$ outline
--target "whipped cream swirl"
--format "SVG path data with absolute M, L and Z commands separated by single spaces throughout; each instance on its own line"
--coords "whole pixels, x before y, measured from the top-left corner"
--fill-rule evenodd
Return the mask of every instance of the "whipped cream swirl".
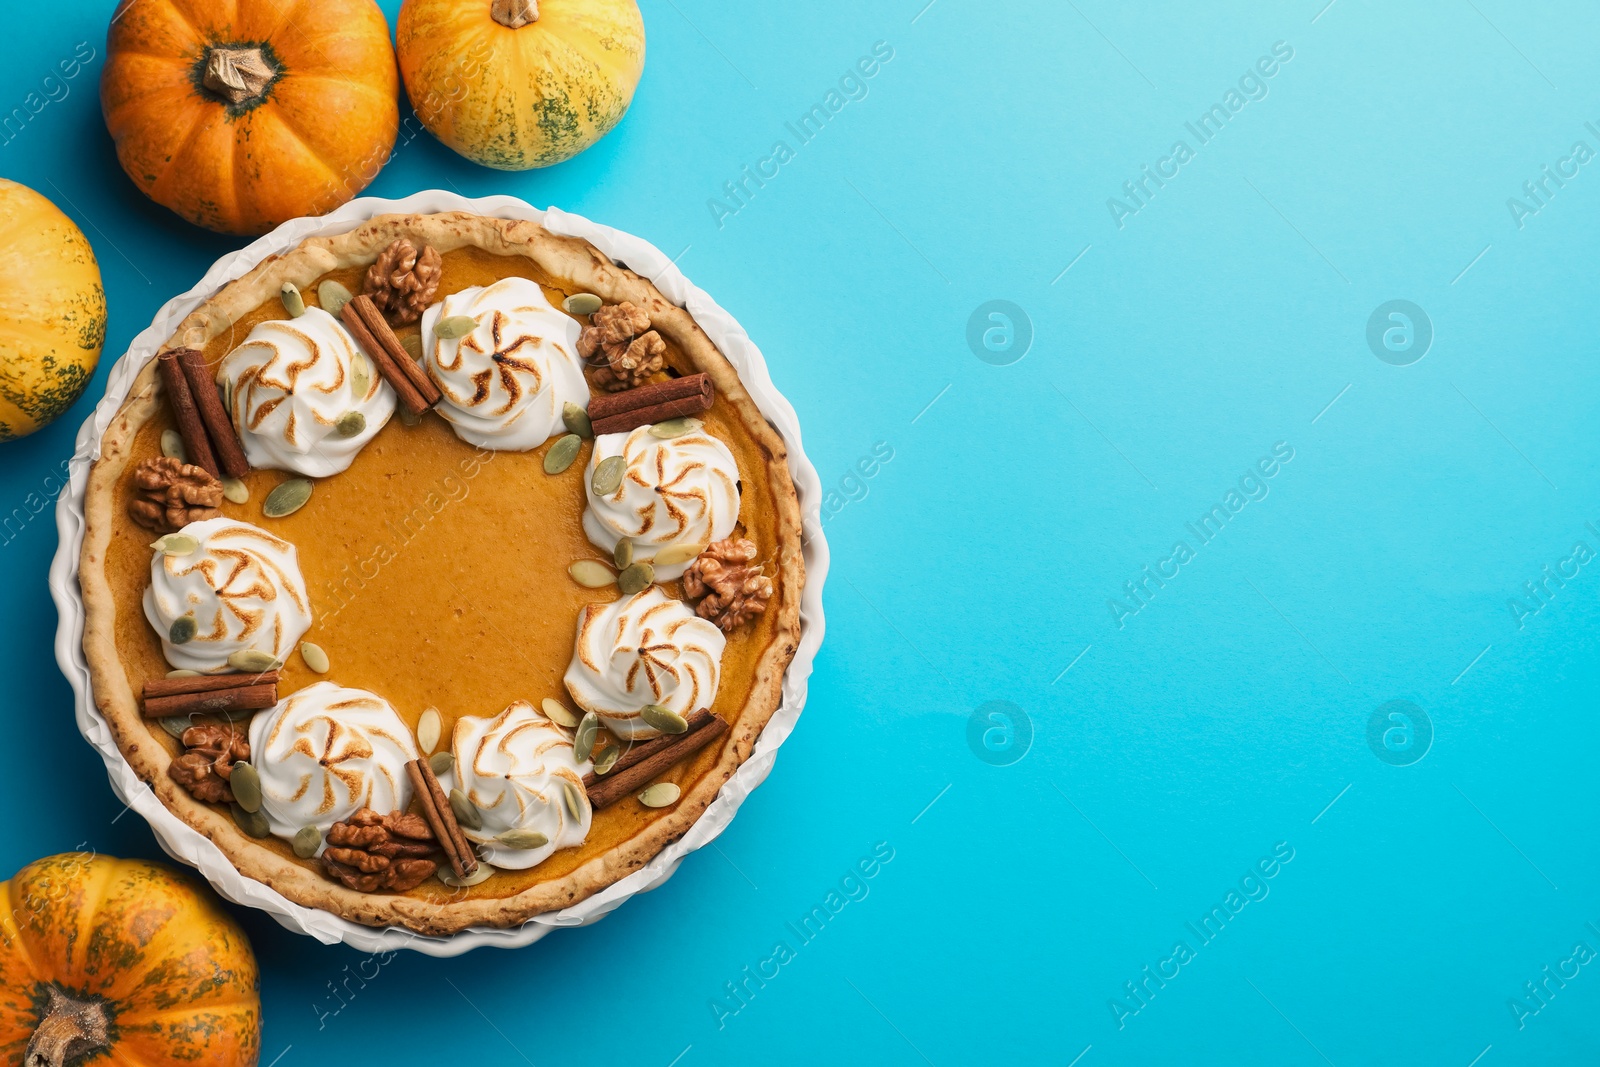
M 696 615 L 686 603 L 669 598 L 655 585 L 633 596 L 612 603 L 587 605 L 580 614 L 573 657 L 563 679 L 575 702 L 586 710 L 595 712 L 615 735 L 623 740 L 656 737 L 660 732 L 642 722 L 639 710 L 650 703 L 687 716 L 697 709 L 710 707 L 717 691 L 725 636 L 716 625 Z
M 585 481 L 588 503 L 582 521 L 589 540 L 609 554 L 622 537 L 633 539 L 636 560 L 651 560 L 661 549 L 680 544 L 705 544 L 727 537 L 737 524 L 740 502 L 738 468 L 727 445 L 702 430 L 671 438 L 655 437 L 646 426 L 629 432 L 601 435 L 595 440 Z M 623 456 L 627 468 L 618 489 L 602 498 L 594 494 L 591 478 L 598 463 L 613 456 Z M 692 559 L 656 568 L 657 581 L 680 577 Z
M 334 822 L 344 821 L 364 806 L 385 815 L 406 808 L 413 793 L 403 765 L 418 757 L 413 735 L 390 704 L 373 693 L 320 681 L 281 700 L 273 709 L 256 714 L 250 726 L 251 763 L 261 777 L 263 811 L 274 835 L 291 839 L 302 827 L 315 826 L 325 835 Z
M 455 724 L 453 743 L 455 782 L 482 815 L 481 830 L 462 830 L 476 844 L 483 859 L 498 868 L 523 870 L 537 865 L 558 849 L 582 844 L 589 831 L 593 813 L 581 780 L 590 765 L 577 761 L 570 736 L 527 702 L 518 700 L 494 718 L 462 717 Z M 545 836 L 545 844 L 516 849 L 500 842 L 501 835 L 516 831 Z
M 232 401 L 232 418 L 252 467 L 292 471 L 310 477 L 326 477 L 346 470 L 362 447 L 377 434 L 395 411 L 396 395 L 338 321 L 321 308 L 309 307 L 298 319 L 261 321 L 219 364 L 217 380 Z
M 537 282 L 512 276 L 485 287 L 468 287 L 425 310 L 421 324 L 424 347 L 423 365 L 444 396 L 435 410 L 451 424 L 460 438 L 482 448 L 523 452 L 538 447 L 555 434 L 565 432 L 561 415 L 566 402 L 586 409 L 590 395 L 577 352 L 579 323 L 550 304 Z M 442 319 L 468 315 L 478 321 L 472 332 L 458 338 L 438 338 L 434 329 Z
M 173 667 L 204 672 L 224 671 L 229 655 L 246 650 L 260 651 L 281 659 L 287 656 L 312 623 L 311 607 L 294 545 L 251 524 L 220 517 L 186 524 L 179 532 L 196 539 L 199 548 L 187 555 L 170 555 L 157 551 L 151 563 L 151 582 L 142 599 L 145 617 L 161 637 L 164 657 Z M 171 640 L 173 623 L 186 616 L 194 617 L 194 636 L 176 645 Z

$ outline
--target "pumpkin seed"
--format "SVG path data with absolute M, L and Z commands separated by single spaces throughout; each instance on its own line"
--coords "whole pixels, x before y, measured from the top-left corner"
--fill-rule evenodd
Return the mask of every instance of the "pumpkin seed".
M 620 486 L 627 467 L 627 460 L 621 456 L 612 456 L 601 461 L 596 465 L 591 480 L 591 488 L 595 496 L 604 497 L 616 491 Z
M 620 569 L 625 569 L 632 564 L 634 556 L 634 545 L 630 538 L 620 538 L 614 549 L 614 563 Z
M 442 728 L 442 718 L 437 708 L 429 707 L 423 711 L 419 718 L 416 730 L 417 739 L 419 746 L 424 753 L 432 753 L 437 746 L 440 739 Z
M 160 439 L 160 446 L 162 454 L 167 457 L 176 459 L 182 462 L 188 462 L 187 452 L 181 434 L 176 429 L 167 429 L 162 431 Z
M 488 864 L 480 861 L 475 871 L 463 879 L 458 879 L 448 865 L 442 866 L 437 870 L 435 876 L 443 883 L 453 888 L 466 888 L 480 884 L 485 881 L 495 873 L 495 869 Z
M 174 620 L 169 629 L 168 637 L 171 644 L 176 645 L 186 644 L 196 636 L 198 629 L 197 621 L 193 615 L 189 613 Z
M 319 284 L 317 291 L 318 302 L 322 309 L 335 316 L 339 316 L 343 308 L 352 298 L 352 294 L 348 288 L 336 280 L 328 279 Z
M 304 859 L 309 859 L 314 857 L 322 844 L 323 836 L 321 831 L 315 826 L 304 826 L 296 833 L 292 841 L 292 846 L 295 856 Z
M 597 715 L 593 712 L 586 712 L 577 726 L 573 742 L 575 755 L 579 762 L 586 761 L 593 749 L 600 725 Z
M 176 715 L 162 718 L 157 720 L 160 726 L 171 736 L 181 741 L 184 732 L 194 725 L 190 715 Z
M 598 776 L 603 776 L 611 771 L 620 757 L 621 751 L 617 744 L 612 743 L 605 746 L 594 759 L 593 764 L 594 773 Z
M 550 475 L 557 475 L 569 469 L 577 457 L 582 445 L 582 439 L 577 433 L 570 433 L 560 438 L 546 453 L 543 460 L 544 472 Z
M 586 795 L 581 792 L 579 788 L 570 782 L 562 782 L 563 796 L 563 805 L 568 816 L 574 823 L 580 823 L 583 818 L 583 811 Z
M 163 536 L 151 544 L 150 548 L 169 556 L 188 556 L 199 549 L 199 540 L 190 534 L 174 533 Z
M 603 305 L 602 299 L 597 295 L 590 293 L 576 293 L 567 297 L 563 302 L 563 309 L 573 315 L 591 315 Z
M 419 333 L 408 333 L 400 339 L 402 347 L 415 360 L 420 362 L 423 358 L 424 345 Z
M 281 288 L 280 295 L 283 305 L 293 319 L 304 315 L 306 309 L 303 297 L 297 286 L 291 282 L 285 282 Z
M 680 714 L 662 706 L 647 703 L 641 710 L 640 717 L 645 724 L 665 734 L 675 735 L 685 733 L 688 728 L 687 720 Z
M 670 546 L 658 552 L 653 559 L 653 563 L 658 566 L 671 566 L 687 562 L 696 558 L 706 549 L 707 545 L 696 543 L 684 543 Z
M 242 480 L 233 478 L 222 479 L 222 485 L 224 498 L 234 504 L 246 504 L 250 498 L 250 493 L 248 488 Z
M 422 415 L 413 413 L 403 405 L 398 405 L 396 410 L 398 419 L 403 426 L 410 427 L 414 427 L 420 424 Z
M 465 315 L 459 315 L 441 318 L 434 326 L 434 334 L 441 339 L 455 339 L 468 335 L 476 328 L 478 321 L 476 317 Z
M 240 829 L 250 836 L 256 838 L 265 838 L 271 835 L 270 825 L 265 815 L 258 812 L 247 812 L 237 803 L 232 803 L 230 809 L 233 819 Z
M 571 402 L 566 402 L 563 408 L 563 424 L 569 432 L 576 434 L 585 439 L 593 438 L 592 422 L 585 409 Z
M 235 386 L 233 378 L 226 378 L 220 386 L 221 399 L 225 410 L 231 418 L 233 414 L 234 406 Z
M 454 754 L 447 750 L 433 753 L 427 760 L 436 777 L 447 773 L 452 770 L 455 762 Z
M 701 429 L 703 425 L 699 420 L 687 417 L 666 420 L 652 425 L 649 431 L 652 436 L 663 439 L 670 439 L 682 436 Z
M 364 414 L 359 411 L 352 410 L 340 416 L 335 425 L 336 432 L 343 438 L 353 438 L 362 433 L 366 427 L 366 420 Z
M 603 588 L 612 584 L 617 579 L 612 571 L 599 561 L 584 559 L 575 562 L 568 567 L 569 575 L 581 586 L 588 588 Z
M 576 728 L 579 723 L 578 717 L 564 705 L 558 701 L 551 698 L 544 698 L 541 703 L 541 709 L 549 720 L 569 729 Z
M 229 779 L 229 785 L 239 806 L 247 812 L 252 813 L 259 811 L 262 801 L 262 789 L 259 774 L 253 766 L 246 762 L 240 762 L 233 765 Z
M 465 829 L 478 830 L 482 829 L 482 821 L 481 814 L 478 810 L 460 789 L 451 789 L 449 796 L 449 802 L 452 810 L 459 824 Z
M 630 565 L 618 575 L 617 582 L 620 590 L 624 596 L 630 596 L 640 592 L 649 587 L 654 581 L 655 573 L 652 564 L 648 562 L 638 562 Z
M 326 651 L 316 644 L 311 642 L 303 642 L 299 649 L 302 659 L 308 668 L 319 674 L 325 674 L 329 672 L 331 665 Z
M 167 679 L 171 679 L 201 676 L 199 671 L 184 669 L 177 669 L 168 672 L 165 676 Z
M 287 480 L 276 487 L 268 494 L 263 504 L 262 513 L 269 518 L 278 518 L 285 517 L 297 511 L 307 503 L 312 491 L 312 483 L 306 479 L 296 478 Z
M 229 723 L 234 723 L 247 720 L 256 713 L 256 709 L 225 709 L 212 712 L 213 716 Z
M 495 845 L 514 850 L 530 850 L 543 847 L 549 843 L 549 839 L 545 834 L 535 831 L 523 829 L 514 829 L 498 835 L 494 840 Z
M 650 808 L 661 808 L 671 806 L 679 800 L 681 793 L 681 789 L 677 784 L 668 782 L 660 782 L 650 786 L 638 795 L 639 802 L 644 806 Z
M 253 649 L 247 649 L 234 652 L 227 657 L 227 664 L 236 670 L 247 673 L 261 673 L 280 668 L 284 664 L 281 660 L 265 652 Z
M 351 362 L 351 380 L 353 393 L 357 399 L 365 399 L 370 389 L 372 378 L 372 367 L 364 353 L 356 352 L 353 356 Z

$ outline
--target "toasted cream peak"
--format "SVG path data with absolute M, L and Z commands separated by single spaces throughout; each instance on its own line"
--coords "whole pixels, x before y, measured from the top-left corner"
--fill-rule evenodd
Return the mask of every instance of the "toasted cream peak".
M 362 447 L 385 425 L 395 410 L 396 396 L 335 317 L 314 306 L 296 319 L 262 321 L 219 364 L 217 379 L 227 395 L 231 391 L 233 421 L 252 467 L 286 470 L 312 477 L 326 477 L 346 470 Z M 352 421 L 341 422 L 351 411 L 362 415 L 359 431 L 348 435 Z
M 646 426 L 628 432 L 602 435 L 594 442 L 585 483 L 588 500 L 582 523 L 590 542 L 609 553 L 624 536 L 635 542 L 634 559 L 651 560 L 661 549 L 680 544 L 704 545 L 728 536 L 737 524 L 740 504 L 739 473 L 732 453 L 723 442 L 701 429 L 671 439 L 654 436 Z M 591 478 L 600 461 L 621 455 L 627 463 L 619 488 L 603 497 L 594 493 Z M 680 577 L 688 565 L 688 560 L 655 568 L 658 581 Z
M 311 625 L 312 611 L 294 545 L 251 524 L 221 517 L 190 523 L 180 531 L 198 541 L 198 549 L 186 555 L 168 555 L 158 550 L 151 561 L 151 583 L 142 599 L 145 617 L 161 637 L 164 657 L 174 667 L 205 672 L 223 671 L 231 654 L 250 649 L 285 658 Z M 187 615 L 194 618 L 194 636 L 177 645 L 170 640 L 174 622 Z
M 389 702 L 369 692 L 320 681 L 281 700 L 274 708 L 257 714 L 250 725 L 251 763 L 262 781 L 262 809 L 274 834 L 291 840 L 302 827 L 315 826 L 325 835 L 334 822 L 344 821 L 363 807 L 385 814 L 406 809 L 413 794 L 403 766 L 419 756 L 411 733 Z
M 657 585 L 613 603 L 587 605 L 580 614 L 573 657 L 563 680 L 578 706 L 596 713 L 613 733 L 626 740 L 658 736 L 658 731 L 642 722 L 639 711 L 650 703 L 686 716 L 713 703 L 718 686 L 725 636 L 714 624 L 696 615 L 685 603 L 667 597 Z
M 494 718 L 462 717 L 455 724 L 453 742 L 455 782 L 482 815 L 480 830 L 463 830 L 486 862 L 504 869 L 526 869 L 537 865 L 558 849 L 580 845 L 588 835 L 593 813 L 581 780 L 589 765 L 577 760 L 570 736 L 527 701 L 516 701 Z M 545 843 L 535 843 L 541 834 Z
M 444 396 L 436 409 L 463 440 L 480 447 L 510 451 L 529 451 L 563 430 L 562 413 L 567 402 L 586 409 L 590 395 L 577 352 L 578 322 L 551 305 L 537 282 L 512 276 L 485 287 L 468 287 L 425 310 L 421 324 L 424 347 L 423 365 Z M 459 338 L 439 338 L 434 328 L 444 319 L 466 316 L 476 320 L 476 327 Z

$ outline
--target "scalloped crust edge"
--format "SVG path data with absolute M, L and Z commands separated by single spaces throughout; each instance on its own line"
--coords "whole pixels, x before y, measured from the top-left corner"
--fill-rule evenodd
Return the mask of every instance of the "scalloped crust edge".
M 115 605 L 104 566 L 111 531 L 115 484 L 125 471 L 137 431 L 158 411 L 161 395 L 153 358 L 138 374 L 123 405 L 106 430 L 85 491 L 86 526 L 79 571 L 85 611 L 84 644 L 95 704 L 107 721 L 123 756 L 166 808 L 214 843 L 241 873 L 268 886 L 291 901 L 370 926 L 397 926 L 430 936 L 446 936 L 473 926 L 508 927 L 581 901 L 640 868 L 690 829 L 753 750 L 758 736 L 781 703 L 782 678 L 797 648 L 803 571 L 801 515 L 783 441 L 744 388 L 732 366 L 685 310 L 671 303 L 648 280 L 618 266 L 587 241 L 554 235 L 538 223 L 453 212 L 429 215 L 380 215 L 343 234 L 312 238 L 284 254 L 267 258 L 193 311 L 161 349 L 203 345 L 231 329 L 236 320 L 277 295 L 286 280 L 304 287 L 331 270 L 369 263 L 396 237 L 407 236 L 445 252 L 470 245 L 500 255 L 518 255 L 613 302 L 631 301 L 648 311 L 653 327 L 674 342 L 698 371 L 706 372 L 762 450 L 777 508 L 778 628 L 760 659 L 751 693 L 734 723 L 721 757 L 668 814 L 568 874 L 505 898 L 429 901 L 406 896 L 354 892 L 276 854 L 242 833 L 228 816 L 196 801 L 166 774 L 171 757 L 142 717 L 115 644 Z

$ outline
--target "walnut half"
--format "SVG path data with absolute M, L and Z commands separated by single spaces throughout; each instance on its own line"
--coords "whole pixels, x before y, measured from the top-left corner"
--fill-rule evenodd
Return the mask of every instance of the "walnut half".
M 402 237 L 392 242 L 381 252 L 364 277 L 363 290 L 380 310 L 396 323 L 401 325 L 417 322 L 436 293 L 442 272 L 442 260 L 438 250 L 424 244 L 420 249 L 410 239 Z
M 161 456 L 143 460 L 135 469 L 132 476 L 139 493 L 129 501 L 128 512 L 135 522 L 157 533 L 173 532 L 192 522 L 217 517 L 223 498 L 223 489 L 220 481 L 203 468 L 171 457 Z
M 752 562 L 757 556 L 757 546 L 749 539 L 730 538 L 710 544 L 683 574 L 684 593 L 691 598 L 701 598 L 696 614 L 713 622 L 725 632 L 730 632 L 765 611 L 774 590 L 772 580 L 762 574 L 762 566 Z
M 186 751 L 169 764 L 168 771 L 170 777 L 200 801 L 211 803 L 228 803 L 235 800 L 229 783 L 234 762 L 249 760 L 251 747 L 246 739 L 225 726 L 213 724 L 200 724 L 185 730 L 181 739 Z
M 629 301 L 603 307 L 591 314 L 591 325 L 581 331 L 578 344 L 579 356 L 595 366 L 597 352 L 601 358 L 595 376 L 595 383 L 607 392 L 619 392 L 639 386 L 664 369 L 666 346 L 659 334 L 652 330 L 648 313 Z
M 432 857 L 438 852 L 438 845 L 427 822 L 419 815 L 398 812 L 384 815 L 364 807 L 344 822 L 335 823 L 327 833 L 328 847 L 323 854 L 324 867 L 329 877 L 358 892 L 404 892 L 413 888 L 435 873 L 439 864 Z

